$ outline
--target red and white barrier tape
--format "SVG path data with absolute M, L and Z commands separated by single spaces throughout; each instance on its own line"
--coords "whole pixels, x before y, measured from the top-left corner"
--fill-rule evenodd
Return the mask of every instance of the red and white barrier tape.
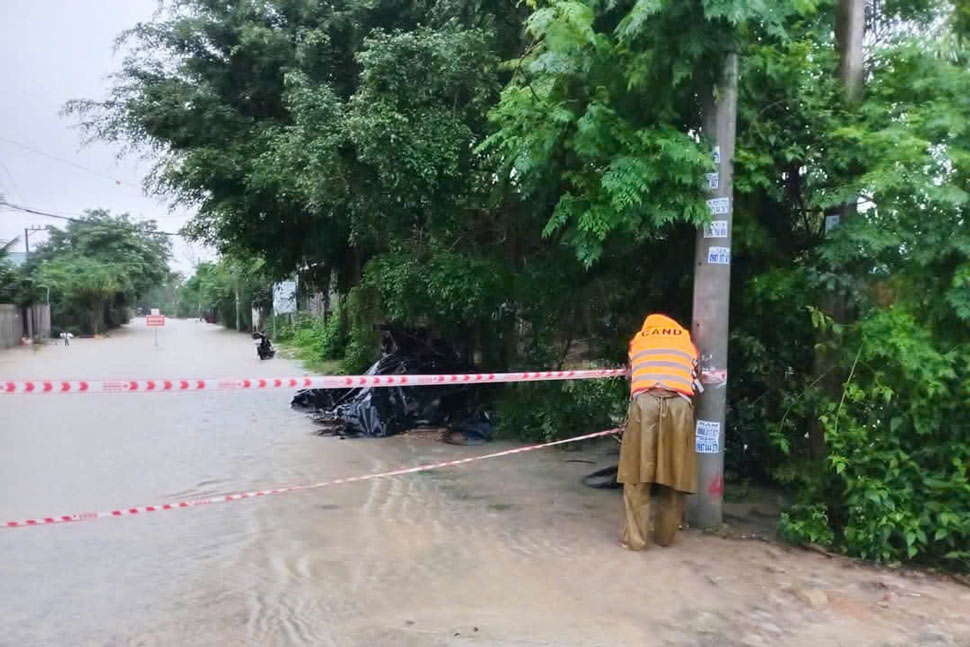
M 626 375 L 626 368 L 582 370 L 503 373 L 455 374 L 447 375 L 374 375 L 228 379 L 118 379 L 96 380 L 38 380 L 0 381 L 0 393 L 11 394 L 117 393 L 146 393 L 304 388 L 334 389 L 368 387 L 388 387 L 527 382 L 618 377 Z
M 527 446 L 467 458 L 388 471 L 313 483 L 280 487 L 266 490 L 233 493 L 211 497 L 168 503 L 125 508 L 98 512 L 78 513 L 67 515 L 41 517 L 6 522 L 0 527 L 9 528 L 17 528 L 131 516 L 163 511 L 176 510 L 259 497 L 288 494 L 342 484 L 372 480 L 421 472 L 523 453 L 553 446 L 601 437 L 617 433 L 621 429 L 612 429 L 561 440 Z

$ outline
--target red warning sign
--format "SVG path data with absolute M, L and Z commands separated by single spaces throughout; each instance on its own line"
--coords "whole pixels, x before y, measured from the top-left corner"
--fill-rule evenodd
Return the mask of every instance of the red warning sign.
M 165 315 L 146 315 L 146 325 L 149 327 L 163 327 L 165 324 Z

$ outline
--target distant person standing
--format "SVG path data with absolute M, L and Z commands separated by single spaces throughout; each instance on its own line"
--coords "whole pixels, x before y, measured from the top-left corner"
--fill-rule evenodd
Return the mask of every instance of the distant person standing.
M 683 518 L 685 495 L 696 492 L 696 470 L 694 448 L 694 414 L 692 398 L 699 383 L 697 379 L 698 352 L 687 329 L 665 315 L 651 314 L 630 342 L 629 349 L 631 392 L 627 426 L 623 434 L 617 480 L 624 484 L 625 526 L 621 545 L 631 550 L 643 550 L 648 544 L 652 485 L 658 490 L 659 503 L 654 524 L 653 542 L 665 547 L 672 542 Z

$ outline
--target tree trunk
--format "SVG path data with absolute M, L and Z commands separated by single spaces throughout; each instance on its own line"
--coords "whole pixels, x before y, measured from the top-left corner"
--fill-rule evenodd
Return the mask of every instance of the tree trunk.
M 835 24 L 836 45 L 839 63 L 837 74 L 842 83 L 846 105 L 850 107 L 856 106 L 861 102 L 864 86 L 864 54 L 865 0 L 838 0 Z M 839 399 L 843 386 L 842 374 L 838 369 L 838 351 L 822 349 L 815 352 L 814 373 L 824 394 L 830 399 Z M 830 293 L 822 294 L 821 309 L 837 323 L 845 323 L 848 318 L 848 305 L 846 294 Z M 819 459 L 826 455 L 827 449 L 822 426 L 816 417 L 809 426 L 809 449 L 811 457 Z M 840 206 L 837 220 L 831 226 L 836 226 L 852 219 L 857 215 L 857 199 L 853 198 Z M 851 169 L 849 175 L 854 178 L 859 169 Z M 827 222 L 826 231 L 831 228 Z
M 839 61 L 838 75 L 843 85 L 844 95 L 847 106 L 857 106 L 861 101 L 864 88 L 864 44 L 866 0 L 838 0 L 835 30 Z M 851 199 L 840 207 L 840 222 L 844 222 L 857 214 L 857 200 Z M 842 310 L 846 309 L 843 302 Z

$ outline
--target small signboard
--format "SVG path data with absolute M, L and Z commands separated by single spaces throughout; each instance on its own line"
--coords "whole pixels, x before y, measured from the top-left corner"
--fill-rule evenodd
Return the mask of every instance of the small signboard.
M 727 380 L 727 369 L 705 368 L 701 370 L 701 383 L 703 384 L 724 385 Z
M 149 327 L 163 327 L 165 324 L 165 315 L 153 315 L 155 314 L 146 316 L 146 325 Z
M 695 431 L 695 453 L 719 453 L 720 449 L 720 423 L 716 421 L 697 420 Z
M 708 264 L 716 264 L 729 265 L 730 263 L 731 251 L 730 247 L 712 246 L 708 248 Z
M 728 238 L 728 220 L 714 220 L 703 226 L 703 234 L 704 238 Z
M 724 197 L 719 198 L 708 199 L 706 202 L 710 215 L 728 215 L 731 211 L 731 203 L 730 198 Z
M 283 314 L 292 313 L 297 311 L 297 299 L 296 294 L 297 286 L 296 281 L 288 280 L 273 285 L 273 310 L 274 314 Z
M 160 315 L 160 309 L 158 308 L 152 308 L 150 312 L 151 315 Z

